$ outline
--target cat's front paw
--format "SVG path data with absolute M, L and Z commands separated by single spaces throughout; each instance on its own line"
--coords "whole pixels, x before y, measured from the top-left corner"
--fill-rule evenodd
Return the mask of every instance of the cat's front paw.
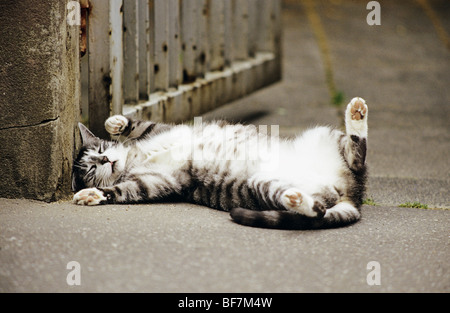
M 294 211 L 306 216 L 315 218 L 323 216 L 325 212 L 321 210 L 316 207 L 313 199 L 309 196 L 303 193 L 295 188 L 290 188 L 283 192 L 281 197 L 281 201 L 283 205 L 286 209 Z
M 127 127 L 129 120 L 125 117 L 121 115 L 116 115 L 109 117 L 105 122 L 105 127 L 106 131 L 112 135 L 118 135 L 122 134 L 126 127 Z
M 106 201 L 108 199 L 102 194 L 104 193 L 96 188 L 86 188 L 88 189 L 83 189 L 75 194 L 73 198 L 73 203 L 80 205 L 97 205 L 101 204 L 102 201 Z

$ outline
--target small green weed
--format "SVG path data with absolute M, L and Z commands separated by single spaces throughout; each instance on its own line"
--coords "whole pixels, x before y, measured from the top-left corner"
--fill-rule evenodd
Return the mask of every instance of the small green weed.
M 341 91 L 336 91 L 333 93 L 332 100 L 332 104 L 337 107 L 339 107 L 343 104 L 344 100 L 344 93 Z
M 373 199 L 371 198 L 367 198 L 363 200 L 363 204 L 369 205 L 371 206 L 375 206 L 377 205 Z
M 421 202 L 405 202 L 407 203 L 400 204 L 399 207 L 413 208 L 428 209 L 428 205 L 420 203 Z

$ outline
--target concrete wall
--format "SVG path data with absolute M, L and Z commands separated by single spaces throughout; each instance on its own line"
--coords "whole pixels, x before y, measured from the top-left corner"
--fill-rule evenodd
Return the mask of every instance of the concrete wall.
M 48 201 L 52 201 L 68 196 L 70 192 L 70 178 L 74 146 L 74 128 L 79 115 L 79 66 L 78 61 L 79 27 L 68 25 L 66 21 L 68 0 L 29 0 L 25 1 L 3 0 L 0 3 L 0 137 L 0 197 L 17 198 L 23 197 Z

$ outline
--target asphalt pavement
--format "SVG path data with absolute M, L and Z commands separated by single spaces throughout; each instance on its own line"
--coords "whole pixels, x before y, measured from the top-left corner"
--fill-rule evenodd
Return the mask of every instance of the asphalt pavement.
M 290 137 L 310 126 L 325 124 L 341 127 L 345 104 L 355 95 L 365 98 L 369 106 L 368 162 L 370 170 L 367 195 L 360 222 L 344 228 L 309 231 L 289 231 L 252 228 L 234 224 L 227 213 L 185 203 L 140 205 L 110 205 L 91 207 L 76 206 L 68 201 L 49 203 L 20 199 L 0 199 L 0 292 L 294 292 L 450 292 L 450 157 L 450 88 L 450 52 L 448 43 L 450 30 L 450 6 L 447 1 L 379 1 L 381 9 L 380 25 L 367 25 L 367 1 L 289 1 L 283 7 L 283 81 L 205 115 L 206 120 L 220 118 L 259 125 L 280 125 L 280 135 Z M 414 202 L 418 208 L 404 207 Z

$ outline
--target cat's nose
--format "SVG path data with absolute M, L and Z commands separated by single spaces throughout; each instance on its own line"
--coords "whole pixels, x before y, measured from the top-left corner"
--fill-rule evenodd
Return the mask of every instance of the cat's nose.
M 109 160 L 109 159 L 105 156 L 101 159 L 101 163 L 102 165 L 110 161 Z

